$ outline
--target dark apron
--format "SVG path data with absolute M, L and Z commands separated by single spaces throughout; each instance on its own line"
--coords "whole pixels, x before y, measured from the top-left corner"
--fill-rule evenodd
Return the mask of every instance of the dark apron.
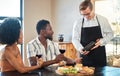
M 97 67 L 102 66 L 106 66 L 106 55 L 105 46 L 99 46 L 99 47 L 91 51 L 86 55 L 81 55 L 83 59 L 82 60 L 82 64 L 85 66 L 92 66 Z M 92 41 L 95 41 L 100 38 L 104 38 L 102 36 L 100 25 L 97 17 L 96 17 L 98 24 L 98 26 L 88 27 L 83 27 L 84 23 L 84 19 L 83 17 L 81 32 L 81 43 L 84 47 L 89 43 Z

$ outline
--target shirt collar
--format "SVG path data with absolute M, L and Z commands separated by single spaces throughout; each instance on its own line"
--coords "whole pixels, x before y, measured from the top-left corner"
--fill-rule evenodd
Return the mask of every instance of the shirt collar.
M 36 38 L 37 43 L 41 44 L 41 43 L 38 36 Z
M 37 36 L 36 39 L 37 43 L 42 44 Z M 48 39 L 47 40 L 47 46 L 49 46 L 51 41 Z
M 96 13 L 95 16 L 90 20 L 96 20 Z M 83 16 L 84 20 L 87 21 L 88 21 L 86 17 Z

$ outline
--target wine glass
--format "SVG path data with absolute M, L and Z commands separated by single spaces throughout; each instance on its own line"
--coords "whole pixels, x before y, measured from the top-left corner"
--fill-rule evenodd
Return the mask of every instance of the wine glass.
M 59 49 L 59 50 L 62 55 L 63 53 L 64 55 L 65 49 Z
M 59 52 L 62 54 L 64 54 L 66 50 L 66 46 L 62 44 L 63 45 L 59 45 Z M 63 60 L 59 63 L 59 66 L 63 66 L 66 65 L 67 62 Z
M 63 54 L 65 53 L 66 49 L 67 48 L 63 45 L 60 45 L 59 48 L 60 53 Z

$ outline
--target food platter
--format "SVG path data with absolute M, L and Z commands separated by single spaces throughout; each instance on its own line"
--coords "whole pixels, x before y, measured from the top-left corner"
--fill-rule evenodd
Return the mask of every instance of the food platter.
M 65 75 L 57 70 L 55 70 L 56 73 L 60 75 Z
M 56 73 L 60 75 L 73 76 L 87 75 L 93 75 L 94 73 L 94 67 L 90 68 L 92 67 L 82 66 L 81 64 L 77 64 L 73 67 L 74 66 L 66 66 L 58 67 L 57 70 L 55 70 Z
M 67 75 L 70 74 L 68 75 L 73 75 L 77 74 L 77 69 L 73 68 L 75 67 L 69 66 L 64 66 L 62 67 L 58 67 L 58 69 L 56 71 L 57 74 L 62 75 Z
M 57 70 L 55 70 L 56 73 L 60 75 L 72 76 L 76 76 L 78 74 L 76 73 L 77 74 L 68 73 L 70 74 L 65 74 L 61 73 Z

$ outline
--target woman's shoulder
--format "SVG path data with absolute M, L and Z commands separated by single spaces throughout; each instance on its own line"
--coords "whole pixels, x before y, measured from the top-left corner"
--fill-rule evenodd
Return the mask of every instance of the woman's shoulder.
M 20 54 L 20 52 L 17 46 L 15 47 L 9 46 L 11 47 L 5 47 L 4 54 L 6 57 L 13 56 L 18 56 L 16 55 Z

